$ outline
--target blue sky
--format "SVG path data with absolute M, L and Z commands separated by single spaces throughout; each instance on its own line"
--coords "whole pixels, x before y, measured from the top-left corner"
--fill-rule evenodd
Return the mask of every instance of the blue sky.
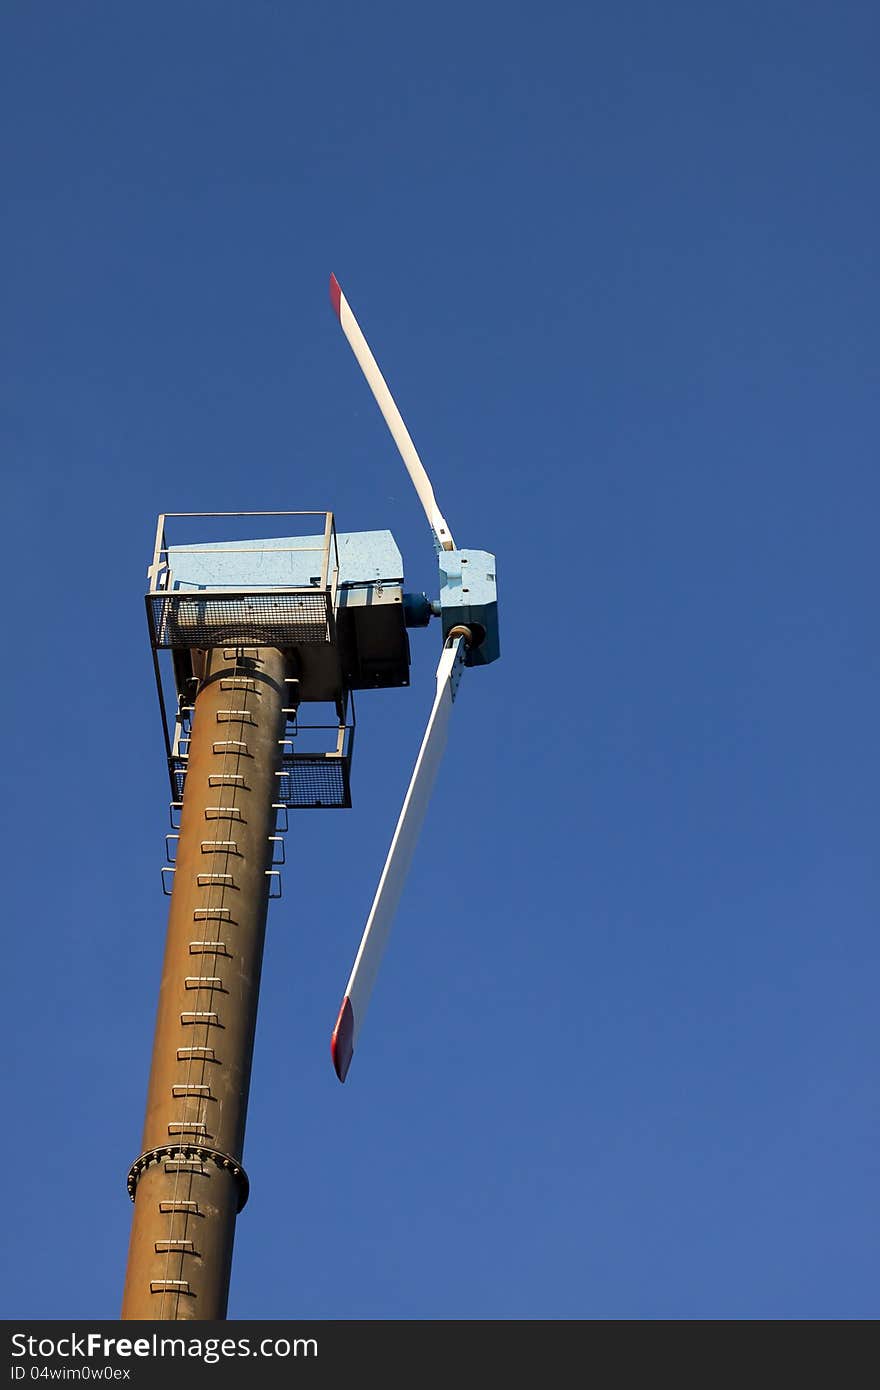
M 503 660 L 467 675 L 436 794 L 348 1083 L 340 1088 L 328 1060 L 331 1029 L 431 700 L 437 631 L 413 633 L 413 686 L 360 698 L 351 811 L 293 817 L 283 900 L 270 914 L 245 1160 L 253 1195 L 238 1222 L 231 1318 L 843 1318 L 875 1316 L 877 833 L 876 465 L 878 354 L 876 6 L 865 3 L 611 4 L 276 4 L 30 5 L 14 0 L 2 16 L 2 409 L 10 633 L 2 692 L 7 753 L 5 1079 L 9 1200 L 0 1299 L 6 1318 L 117 1316 L 131 1215 L 124 1175 L 138 1153 L 165 923 L 160 877 L 168 795 L 141 593 L 158 511 L 333 508 L 340 530 L 392 528 L 413 590 L 437 587 L 423 515 L 326 299 L 334 269 L 401 405 L 458 542 L 498 553 Z

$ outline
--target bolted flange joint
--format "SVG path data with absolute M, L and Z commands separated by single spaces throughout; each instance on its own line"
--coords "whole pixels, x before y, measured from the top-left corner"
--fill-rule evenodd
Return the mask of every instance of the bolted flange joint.
M 238 1187 L 237 1212 L 241 1212 L 249 1197 L 249 1180 L 241 1163 L 230 1155 L 203 1146 L 187 1144 L 183 1145 L 164 1145 L 145 1152 L 132 1164 L 127 1177 L 127 1187 L 130 1198 L 134 1203 L 138 1183 L 142 1175 L 150 1165 L 168 1159 L 198 1160 L 203 1163 L 212 1162 L 220 1169 L 230 1172 L 235 1179 Z

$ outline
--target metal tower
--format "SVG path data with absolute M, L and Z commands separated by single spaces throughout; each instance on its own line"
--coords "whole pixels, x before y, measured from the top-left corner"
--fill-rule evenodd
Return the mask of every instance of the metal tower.
M 225 647 L 207 652 L 194 707 L 141 1155 L 131 1169 L 128 1189 L 136 1201 L 122 1314 L 125 1319 L 224 1318 L 226 1310 L 236 1215 L 247 1199 L 248 1181 L 241 1162 L 269 890 L 277 778 L 285 720 L 285 679 L 289 658 L 275 648 Z

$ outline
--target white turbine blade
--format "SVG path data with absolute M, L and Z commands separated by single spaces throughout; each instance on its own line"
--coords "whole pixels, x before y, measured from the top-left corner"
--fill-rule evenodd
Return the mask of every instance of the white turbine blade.
M 433 706 L 358 952 L 347 986 L 331 1041 L 331 1053 L 339 1081 L 345 1080 L 358 1034 L 361 1027 L 419 833 L 421 829 L 441 758 L 446 744 L 449 718 L 464 658 L 464 639 L 458 636 L 444 647 L 436 675 L 437 687 Z
M 373 355 L 335 276 L 330 274 L 330 298 L 338 319 L 397 446 L 439 546 L 446 550 L 454 549 L 454 542 L 446 522 L 438 507 L 430 481 L 403 420 Z

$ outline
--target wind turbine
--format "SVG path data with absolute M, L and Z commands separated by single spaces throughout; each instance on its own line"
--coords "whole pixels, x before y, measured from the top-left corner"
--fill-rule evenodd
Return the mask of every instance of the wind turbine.
M 500 656 L 495 557 L 490 552 L 457 549 L 450 529 L 438 505 L 431 482 L 385 379 L 334 274 L 330 276 L 330 296 L 333 309 L 390 431 L 429 523 L 439 563 L 440 599 L 430 610 L 442 619 L 443 643 L 436 674 L 436 693 L 408 787 L 331 1038 L 331 1055 L 338 1079 L 344 1083 L 367 1009 L 446 744 L 451 713 L 464 668 L 488 664 Z
M 458 549 L 397 407 L 335 278 L 330 278 L 333 306 L 400 451 L 432 530 L 439 567 L 439 598 L 404 592 L 403 560 L 390 531 L 337 532 L 333 512 L 162 513 L 158 519 L 145 601 L 172 799 L 162 881 L 171 899 L 141 1149 L 128 1172 L 127 1185 L 134 1207 L 122 1318 L 211 1321 L 225 1317 L 236 1222 L 250 1192 L 243 1154 L 268 901 L 280 895 L 288 812 L 350 807 L 355 692 L 407 686 L 411 659 L 408 629 L 441 618 L 442 640 L 434 703 L 333 1035 L 332 1056 L 340 1081 L 347 1073 L 444 747 L 455 694 L 464 668 L 489 663 L 499 656 L 495 560 L 488 552 Z M 263 526 L 300 533 L 264 536 Z

